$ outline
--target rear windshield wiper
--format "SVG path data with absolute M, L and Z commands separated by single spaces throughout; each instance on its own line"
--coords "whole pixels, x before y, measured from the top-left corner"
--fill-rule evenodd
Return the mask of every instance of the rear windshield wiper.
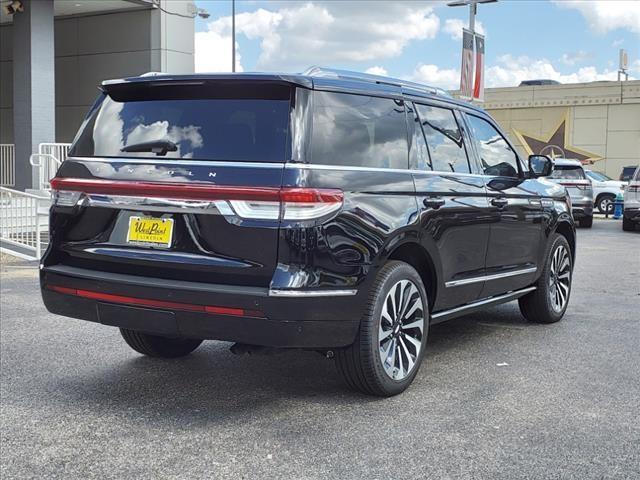
M 136 143 L 125 146 L 120 150 L 123 152 L 152 152 L 159 156 L 163 156 L 167 154 L 167 152 L 174 152 L 178 150 L 178 146 L 174 142 L 164 139 L 151 141 Z

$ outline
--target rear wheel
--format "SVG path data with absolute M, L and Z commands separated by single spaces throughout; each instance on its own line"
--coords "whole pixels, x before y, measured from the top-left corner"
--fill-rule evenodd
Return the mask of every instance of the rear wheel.
M 203 341 L 198 339 L 178 338 L 172 338 L 153 335 L 127 329 L 121 328 L 120 333 L 128 345 L 136 351 L 147 356 L 165 358 L 172 358 L 181 357 L 187 355 L 196 349 Z
M 613 213 L 614 207 L 615 195 L 611 194 L 602 194 L 597 201 L 597 207 L 600 213 L 604 214 L 608 212 L 609 213 Z
M 629 219 L 623 216 L 622 223 L 622 227 L 624 231 L 634 231 L 635 229 L 635 223 Z
M 572 258 L 569 245 L 565 237 L 555 233 L 551 239 L 542 273 L 536 284 L 536 290 L 519 299 L 519 306 L 522 314 L 529 321 L 539 323 L 555 323 L 562 318 L 568 305 L 571 288 L 572 276 Z
M 591 228 L 593 223 L 593 218 L 592 216 L 590 217 L 586 217 L 582 219 L 579 220 L 579 226 L 585 228 Z
M 381 396 L 392 396 L 400 393 L 408 387 L 416 376 L 424 355 L 429 323 L 428 301 L 425 289 L 420 276 L 413 267 L 401 261 L 390 261 L 378 273 L 371 291 L 365 314 L 361 321 L 359 332 L 354 343 L 350 346 L 336 351 L 336 361 L 338 369 L 349 386 L 364 393 Z

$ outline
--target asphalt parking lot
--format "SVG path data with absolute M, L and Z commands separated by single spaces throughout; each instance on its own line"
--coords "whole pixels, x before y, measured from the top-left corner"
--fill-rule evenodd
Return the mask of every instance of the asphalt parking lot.
M 426 361 L 411 389 L 392 399 L 374 399 L 346 390 L 330 361 L 315 353 L 292 351 L 270 356 L 233 356 L 225 342 L 208 342 L 186 359 L 167 361 L 141 357 L 126 346 L 116 329 L 50 315 L 39 301 L 36 269 L 19 265 L 4 265 L 1 280 L 1 478 L 257 478 L 335 479 L 356 478 L 496 478 L 621 479 L 640 478 L 640 232 L 622 232 L 619 222 L 596 220 L 592 230 L 578 230 L 578 257 L 569 309 L 563 321 L 551 327 L 526 323 L 513 303 L 433 327 L 430 335 Z

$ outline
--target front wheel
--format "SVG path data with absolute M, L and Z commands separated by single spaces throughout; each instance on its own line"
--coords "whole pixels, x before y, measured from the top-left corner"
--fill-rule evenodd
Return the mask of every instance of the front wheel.
M 592 216 L 590 217 L 586 217 L 579 220 L 579 226 L 583 228 L 591 228 L 593 224 L 593 218 Z
M 179 338 L 172 338 L 153 335 L 144 333 L 137 331 L 121 328 L 120 332 L 126 343 L 134 350 L 142 354 L 153 357 L 168 358 L 175 358 L 187 355 L 196 349 L 203 341 L 199 339 Z
M 421 277 L 414 268 L 406 263 L 398 261 L 390 261 L 384 265 L 378 274 L 371 289 L 368 304 L 355 341 L 351 346 L 336 351 L 336 363 L 339 371 L 349 386 L 364 393 L 380 396 L 391 396 L 401 393 L 411 384 L 418 371 L 424 355 L 429 323 L 429 316 L 427 296 Z
M 635 229 L 635 223 L 631 220 L 625 217 L 623 217 L 622 221 L 622 225 L 623 231 L 634 231 Z
M 615 195 L 611 194 L 604 194 L 599 197 L 597 203 L 597 207 L 600 213 L 604 214 L 608 213 L 612 213 L 614 209 Z
M 522 314 L 529 321 L 539 323 L 554 323 L 560 321 L 566 310 L 569 300 L 572 278 L 572 257 L 569 245 L 565 237 L 555 233 L 550 240 L 550 246 L 547 251 L 546 257 L 542 272 L 536 284 L 536 290 L 519 299 L 519 306 Z

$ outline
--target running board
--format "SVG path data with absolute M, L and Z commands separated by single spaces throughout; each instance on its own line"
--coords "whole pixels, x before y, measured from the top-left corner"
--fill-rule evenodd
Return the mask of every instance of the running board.
M 535 290 L 536 286 L 532 286 L 523 289 L 496 296 L 476 301 L 462 306 L 447 310 L 436 312 L 431 315 L 431 324 L 435 324 L 468 314 L 492 306 L 508 302 L 519 298 Z

